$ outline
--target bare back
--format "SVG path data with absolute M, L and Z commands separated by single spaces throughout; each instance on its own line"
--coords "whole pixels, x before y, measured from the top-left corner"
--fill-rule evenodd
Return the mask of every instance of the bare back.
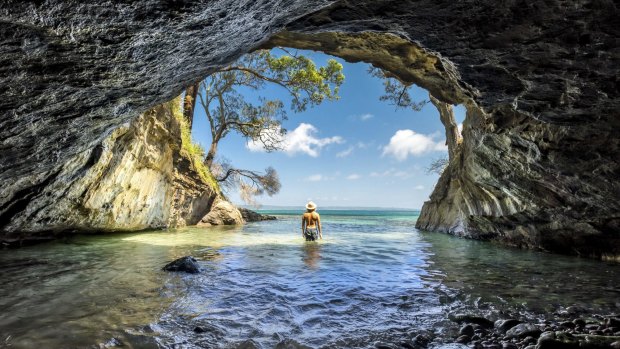
M 307 228 L 313 228 L 317 227 L 317 223 L 321 224 L 320 223 L 320 215 L 316 212 L 305 212 L 303 215 L 303 222 Z

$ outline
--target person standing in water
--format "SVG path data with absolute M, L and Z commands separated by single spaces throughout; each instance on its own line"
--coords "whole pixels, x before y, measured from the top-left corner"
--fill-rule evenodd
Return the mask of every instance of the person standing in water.
M 302 217 L 302 236 L 308 241 L 314 241 L 318 238 L 322 239 L 322 231 L 320 219 L 320 215 L 316 212 L 316 204 L 311 201 L 306 204 L 306 211 Z

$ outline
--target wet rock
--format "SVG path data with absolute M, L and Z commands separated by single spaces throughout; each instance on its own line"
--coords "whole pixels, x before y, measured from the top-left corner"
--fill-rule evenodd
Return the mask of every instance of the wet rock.
M 604 324 L 607 328 L 608 327 L 620 328 L 620 318 L 610 317 L 609 317 L 604 320 Z
M 561 323 L 560 322 L 559 326 L 564 328 L 571 329 L 575 328 L 576 326 L 576 324 L 574 322 L 566 321 Z
M 620 349 L 620 341 L 616 341 L 610 344 L 610 346 L 611 348 L 616 349 Z
M 586 326 L 586 324 L 585 320 L 581 319 L 574 319 L 573 322 L 577 327 L 582 327 L 582 328 Z
M 204 333 L 209 331 L 205 328 L 200 326 L 196 326 L 193 331 L 196 333 Z
M 505 342 L 503 343 L 502 344 L 502 349 L 518 349 L 518 346 L 516 344 L 509 342 Z
M 241 214 L 244 221 L 247 222 L 256 222 L 270 220 L 274 220 L 278 219 L 274 216 L 270 215 L 264 215 L 254 211 L 244 208 L 238 208 Z
M 412 341 L 413 341 L 414 345 L 424 348 L 426 348 L 429 344 L 431 340 L 429 337 L 423 334 L 419 334 L 415 336 Z
M 207 215 L 203 217 L 197 225 L 200 226 L 209 226 L 232 225 L 240 225 L 244 223 L 242 216 L 239 210 L 234 205 L 229 202 L 219 198 L 215 200 L 211 209 Z
M 515 326 L 506 332 L 506 338 L 523 338 L 528 336 L 537 337 L 543 332 L 535 325 L 527 323 L 522 323 L 524 324 L 519 324 Z
M 475 315 L 467 314 L 452 314 L 448 317 L 453 321 L 459 323 L 477 324 L 483 327 L 488 328 L 493 328 L 494 324 L 495 323 L 483 317 Z
M 469 324 L 468 324 L 460 328 L 459 333 L 461 335 L 465 335 L 471 337 L 475 334 L 475 332 L 473 326 Z
M 521 323 L 521 321 L 514 319 L 507 319 L 505 320 L 500 320 L 496 321 L 494 325 L 497 330 L 502 333 L 504 333 L 515 326 Z
M 395 345 L 387 343 L 377 342 L 376 341 L 375 345 L 374 345 L 376 349 L 397 349 L 397 347 Z
M 460 335 L 456 340 L 457 343 L 467 344 L 468 343 L 471 341 L 471 337 L 467 335 Z
M 260 346 L 254 341 L 250 339 L 234 344 L 234 346 L 232 346 L 236 349 L 260 349 Z
M 274 349 L 313 349 L 310 347 L 302 344 L 292 339 L 286 339 L 281 341 L 276 345 Z
M 162 268 L 162 269 L 166 271 L 179 272 L 183 272 L 195 274 L 200 272 L 200 269 L 196 259 L 191 256 L 186 256 L 181 258 L 180 258 L 169 263 Z
M 449 344 L 445 344 L 432 348 L 435 349 L 469 349 L 466 345 L 458 343 L 451 343 Z

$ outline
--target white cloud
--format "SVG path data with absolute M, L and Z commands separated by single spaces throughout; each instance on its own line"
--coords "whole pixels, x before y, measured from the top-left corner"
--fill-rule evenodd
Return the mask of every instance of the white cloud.
M 374 115 L 369 113 L 365 113 L 367 114 L 363 114 L 359 116 L 359 119 L 362 121 L 366 121 L 374 117 Z
M 343 158 L 348 156 L 353 152 L 354 148 L 354 147 L 351 146 L 346 149 L 342 151 L 337 153 L 336 156 L 336 157 Z
M 425 186 L 423 185 L 418 185 L 413 188 L 416 190 L 424 190 L 425 188 Z
M 315 135 L 318 131 L 317 128 L 310 124 L 301 123 L 296 129 L 284 135 L 281 145 L 284 152 L 291 156 L 300 153 L 304 153 L 312 157 L 317 157 L 322 148 L 330 144 L 339 144 L 344 142 L 340 136 L 336 136 L 327 138 L 316 138 Z M 246 146 L 251 151 L 256 152 L 265 150 L 262 144 L 256 141 L 249 141 Z M 277 135 L 279 133 L 279 129 L 271 129 L 263 131 L 267 134 Z
M 306 178 L 307 181 L 317 182 L 318 181 L 325 180 L 325 177 L 323 175 L 319 174 L 315 174 Z
M 441 140 L 436 142 L 434 139 L 436 135 L 426 135 L 417 133 L 412 130 L 407 129 L 403 130 L 398 130 L 391 138 L 389 144 L 383 147 L 383 156 L 388 155 L 392 156 L 399 161 L 404 161 L 411 155 L 416 156 L 435 151 L 446 151 L 445 141 Z
M 358 174 L 354 174 L 356 173 L 352 174 L 346 177 L 349 180 L 356 180 L 361 178 L 362 177 Z
M 460 135 L 462 135 L 463 127 L 463 123 L 459 123 L 457 126 L 457 128 L 459 132 Z

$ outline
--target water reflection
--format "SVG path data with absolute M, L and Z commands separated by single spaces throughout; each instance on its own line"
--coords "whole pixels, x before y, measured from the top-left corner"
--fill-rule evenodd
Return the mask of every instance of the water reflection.
M 413 220 L 390 216 L 357 217 L 353 216 L 332 217 L 322 215 L 331 234 L 319 242 L 306 242 L 295 233 L 298 225 L 297 216 L 283 217 L 278 221 L 257 223 L 240 228 L 184 229 L 170 231 L 77 238 L 68 244 L 59 242 L 0 253 L 0 341 L 8 337 L 11 348 L 56 347 L 88 348 L 117 339 L 128 347 L 169 347 L 197 348 L 206 347 L 220 348 L 252 338 L 263 348 L 271 348 L 287 338 L 314 347 L 366 348 L 383 339 L 405 338 L 416 331 L 440 327 L 447 312 L 459 307 L 516 312 L 550 313 L 567 306 L 578 305 L 608 313 L 620 310 L 619 295 L 620 266 L 593 261 L 534 252 L 499 248 L 491 244 L 460 239 L 441 234 L 419 233 L 412 228 Z M 196 275 L 161 272 L 161 267 L 168 261 L 188 254 L 195 255 L 203 271 Z M 207 332 L 194 332 L 198 325 Z
M 321 258 L 320 250 L 321 252 L 321 245 L 319 242 L 311 241 L 306 241 L 302 246 L 303 254 L 302 259 L 306 266 L 307 266 L 311 269 L 317 269 Z

